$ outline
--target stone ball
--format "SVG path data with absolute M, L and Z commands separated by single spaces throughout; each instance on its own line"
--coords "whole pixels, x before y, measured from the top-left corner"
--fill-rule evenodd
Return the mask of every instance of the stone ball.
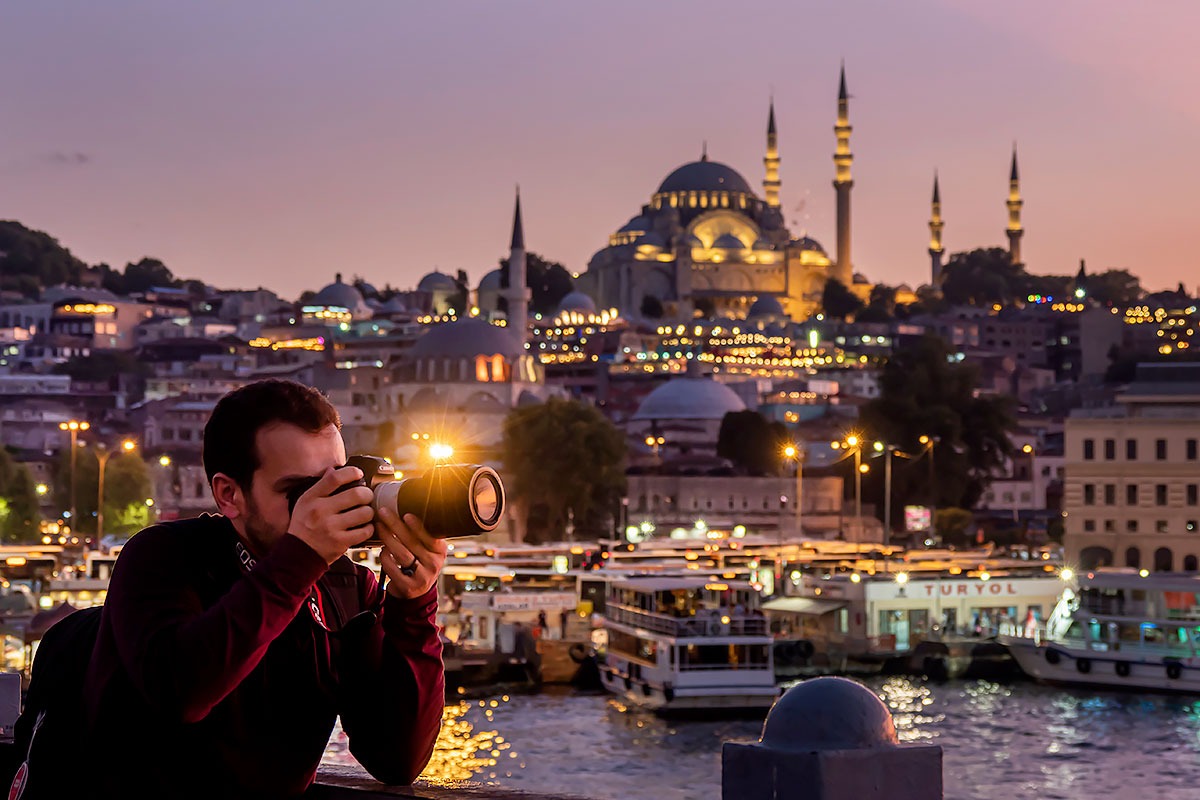
M 761 743 L 774 749 L 796 751 L 853 750 L 894 746 L 898 742 L 892 717 L 887 707 L 873 691 L 854 681 L 838 677 L 820 677 L 801 682 L 786 691 L 771 709 L 765 721 Z

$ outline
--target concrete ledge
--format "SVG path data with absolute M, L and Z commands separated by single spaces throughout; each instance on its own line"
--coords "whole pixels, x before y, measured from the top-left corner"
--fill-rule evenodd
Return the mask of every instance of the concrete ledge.
M 425 786 L 420 783 L 410 786 L 389 786 L 375 781 L 363 769 L 350 766 L 323 766 L 318 772 L 315 784 L 305 793 L 305 797 L 320 800 L 366 800 L 376 798 L 419 798 L 429 800 L 588 800 L 577 796 L 553 795 L 523 792 L 494 786 L 478 785 L 459 787 L 445 787 Z
M 943 800 L 942 748 L 934 745 L 912 745 L 872 749 L 812 751 L 782 754 L 758 744 L 724 743 L 723 748 L 722 800 L 839 800 L 846 797 L 861 800 Z

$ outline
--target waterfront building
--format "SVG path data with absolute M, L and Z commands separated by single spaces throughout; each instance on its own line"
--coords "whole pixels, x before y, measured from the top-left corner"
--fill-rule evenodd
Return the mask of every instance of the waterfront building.
M 1120 566 L 1157 571 L 1197 571 L 1200 554 L 1200 363 L 1160 364 L 1139 364 L 1136 380 L 1125 388 L 1109 407 L 1075 409 L 1065 423 L 1064 542 L 1068 561 L 1081 567 Z

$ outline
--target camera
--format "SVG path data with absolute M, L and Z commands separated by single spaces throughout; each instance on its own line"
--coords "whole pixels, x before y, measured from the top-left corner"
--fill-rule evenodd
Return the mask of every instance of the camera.
M 363 474 L 363 479 L 339 487 L 334 494 L 358 486 L 365 486 L 373 491 L 372 507 L 377 512 L 382 507 L 392 508 L 401 518 L 406 514 L 414 514 L 422 520 L 428 533 L 437 538 L 451 538 L 477 535 L 495 530 L 502 516 L 505 502 L 503 484 L 496 471 L 486 466 L 466 464 L 438 464 L 418 477 L 396 479 L 393 465 L 382 457 L 356 454 L 348 459 L 346 465 L 359 468 Z M 289 511 L 293 510 L 297 500 L 320 478 L 312 478 L 292 487 L 288 493 Z M 364 548 L 383 544 L 378 537 L 372 537 L 359 545 Z

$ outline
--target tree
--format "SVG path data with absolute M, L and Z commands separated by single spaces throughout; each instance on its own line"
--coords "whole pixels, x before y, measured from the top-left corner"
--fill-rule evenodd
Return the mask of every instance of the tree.
M 759 412 L 751 410 L 728 412 L 722 420 L 718 435 L 717 454 L 728 459 L 748 474 L 759 476 L 780 474 L 783 448 L 789 438 L 786 427 L 780 422 L 770 422 Z
M 1007 251 L 1000 248 L 988 248 L 953 254 L 943 270 L 942 293 L 948 302 L 955 305 L 989 306 L 993 304 L 1009 305 L 1015 302 L 1024 302 L 1028 294 L 1028 277 L 1021 266 L 1013 263 Z
M 863 308 L 863 302 L 836 278 L 828 278 L 823 291 L 821 305 L 826 316 L 835 319 L 845 319 L 854 315 Z
M 578 401 L 552 398 L 543 404 L 519 407 L 510 412 L 504 422 L 502 445 L 506 487 L 510 496 L 524 507 L 529 521 L 528 541 L 536 542 L 563 537 L 569 520 L 573 520 L 579 535 L 598 536 L 611 532 L 611 522 L 604 517 L 625 489 L 625 438 L 596 408 Z
M 0 448 L 0 539 L 6 543 L 35 542 L 39 531 L 40 516 L 38 497 L 32 476 L 26 466 L 15 461 L 7 450 Z
M 1090 298 L 1103 305 L 1127 305 L 1135 302 L 1143 296 L 1143 291 L 1138 278 L 1127 270 L 1123 269 L 1114 269 L 1087 276 L 1087 293 Z
M 104 488 L 105 514 L 105 532 L 119 531 L 122 527 L 120 520 L 144 516 L 145 512 L 138 510 L 147 508 L 145 501 L 152 496 L 149 468 L 137 453 L 114 453 L 106 463 Z M 72 528 L 85 533 L 94 533 L 96 529 L 96 515 L 99 487 L 99 464 L 94 447 L 81 448 L 76 456 L 75 479 L 75 503 L 78 519 L 72 523 Z M 54 499 L 63 512 L 71 508 L 70 469 L 70 452 L 64 451 L 57 462 L 54 474 Z
M 127 263 L 122 274 L 112 270 L 106 271 L 101 282 L 104 288 L 119 294 L 143 293 L 154 287 L 174 287 L 182 284 L 166 265 L 158 259 L 145 257 L 135 263 Z
M 546 315 L 552 315 L 557 311 L 561 301 L 574 287 L 573 280 L 569 271 L 560 263 L 549 261 L 534 252 L 527 252 L 526 257 L 526 285 L 531 289 L 530 312 Z M 501 288 L 509 288 L 508 269 L 508 258 L 500 260 Z M 500 307 L 506 311 L 507 307 L 502 297 Z
M 893 477 L 893 494 L 898 506 L 921 499 L 937 507 L 972 508 L 1013 449 L 1008 434 L 1015 426 L 1010 397 L 977 396 L 978 376 L 974 366 L 950 361 L 950 351 L 944 340 L 929 334 L 908 347 L 896 350 L 883 367 L 880 377 L 880 396 L 864 406 L 860 416 L 866 436 L 889 443 L 911 457 L 897 459 Z M 932 438 L 932 447 L 920 441 L 921 436 Z M 932 481 L 929 465 L 933 464 Z
M 14 289 L 30 297 L 37 297 L 43 287 L 65 283 L 78 284 L 87 265 L 77 258 L 55 239 L 44 232 L 28 229 L 17 221 L 0 221 L 0 289 Z

